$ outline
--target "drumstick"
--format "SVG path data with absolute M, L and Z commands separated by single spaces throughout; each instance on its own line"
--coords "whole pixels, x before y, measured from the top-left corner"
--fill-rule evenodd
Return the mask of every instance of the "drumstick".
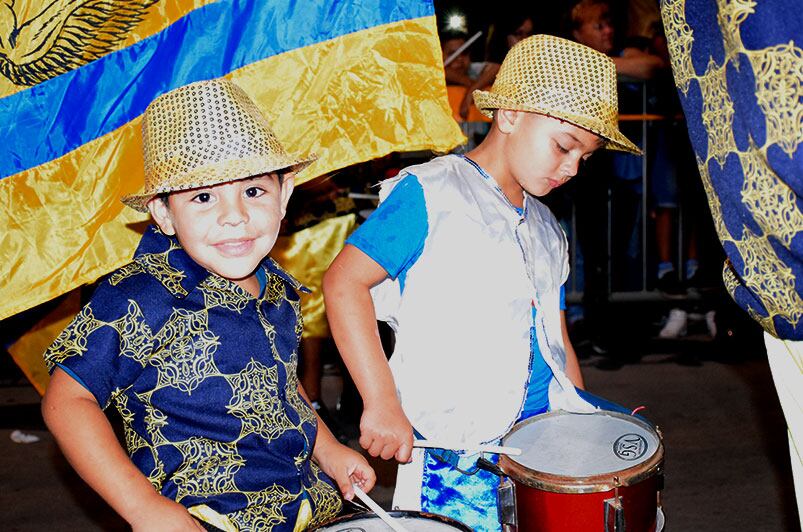
M 399 521 L 392 517 L 383 509 L 359 487 L 355 484 L 352 485 L 356 496 L 374 512 L 380 519 L 397 532 L 409 532 L 399 522 Z
M 423 448 L 433 448 L 457 451 L 467 451 L 486 452 L 496 454 L 504 454 L 512 456 L 519 456 L 522 452 L 520 448 L 495 445 L 486 445 L 482 444 L 471 447 L 467 447 L 463 448 L 435 440 L 415 440 L 412 447 Z

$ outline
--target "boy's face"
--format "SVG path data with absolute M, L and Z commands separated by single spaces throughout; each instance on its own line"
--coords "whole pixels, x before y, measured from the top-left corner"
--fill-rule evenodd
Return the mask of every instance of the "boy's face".
M 504 149 L 510 172 L 520 187 L 534 196 L 544 196 L 553 189 L 566 183 L 577 173 L 580 163 L 592 155 L 603 143 L 602 139 L 597 135 L 567 122 L 539 114 L 519 111 L 499 110 L 497 117 L 501 128 L 508 129 L 509 133 Z
M 274 245 L 294 183 L 293 174 L 287 174 L 282 181 L 275 172 L 254 177 L 201 188 L 170 193 L 167 197 L 167 204 L 160 198 L 153 198 L 148 205 L 151 215 L 164 233 L 176 236 L 182 246 L 192 259 L 211 272 L 235 282 L 241 282 L 251 277 L 259 264 L 267 255 Z

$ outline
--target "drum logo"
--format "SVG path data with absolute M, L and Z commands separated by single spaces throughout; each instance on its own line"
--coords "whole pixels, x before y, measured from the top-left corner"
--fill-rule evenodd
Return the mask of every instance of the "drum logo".
M 639 459 L 646 453 L 648 446 L 646 439 L 641 435 L 632 433 L 628 433 L 619 437 L 613 444 L 613 450 L 616 456 L 622 460 L 631 461 Z

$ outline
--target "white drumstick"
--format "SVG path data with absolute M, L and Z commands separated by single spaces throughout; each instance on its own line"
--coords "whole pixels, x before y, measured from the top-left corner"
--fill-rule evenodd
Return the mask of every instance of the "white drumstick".
M 496 454 L 503 454 L 513 456 L 519 456 L 522 452 L 520 448 L 495 445 L 478 445 L 471 447 L 462 447 L 435 440 L 415 440 L 412 447 L 423 448 L 433 448 L 450 450 L 454 451 L 479 452 L 484 452 Z
M 409 532 L 399 522 L 399 521 L 392 517 L 383 509 L 359 487 L 355 484 L 352 485 L 356 496 L 374 512 L 380 519 L 397 532 Z

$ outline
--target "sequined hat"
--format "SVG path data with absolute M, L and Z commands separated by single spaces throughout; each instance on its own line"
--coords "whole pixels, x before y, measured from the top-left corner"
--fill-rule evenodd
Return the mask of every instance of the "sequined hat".
M 140 212 L 147 212 L 147 202 L 158 194 L 208 186 L 281 170 L 298 171 L 309 165 L 317 157 L 298 158 L 287 153 L 273 133 L 267 121 L 255 104 L 241 88 L 226 79 L 212 79 L 183 86 L 159 96 L 146 109 L 142 122 L 144 169 L 144 187 L 139 193 L 123 197 L 122 202 Z
M 572 41 L 549 35 L 535 35 L 521 41 L 511 48 L 504 60 L 490 91 L 476 90 L 473 94 L 476 107 L 487 116 L 492 117 L 494 109 L 506 109 L 533 112 L 560 119 L 597 134 L 604 139 L 606 148 L 640 154 L 640 150 L 618 130 L 618 108 L 615 66 L 610 58 L 588 47 Z

